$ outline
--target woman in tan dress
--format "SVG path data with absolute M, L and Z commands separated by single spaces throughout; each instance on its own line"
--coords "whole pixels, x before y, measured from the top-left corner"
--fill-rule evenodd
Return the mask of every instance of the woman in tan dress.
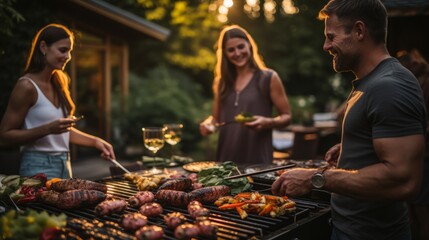
M 272 129 L 287 127 L 291 121 L 291 113 L 287 96 L 281 80 L 276 72 L 267 68 L 258 53 L 257 45 L 247 31 L 239 26 L 233 25 L 224 28 L 221 32 L 218 41 L 217 54 L 217 62 L 215 70 L 215 77 L 213 85 L 214 99 L 212 114 L 200 124 L 200 133 L 205 136 L 214 132 L 216 128 L 212 127 L 223 123 L 234 121 L 234 116 L 244 112 L 252 114 L 254 118 L 252 122 L 228 124 L 219 128 L 219 136 L 216 161 L 233 161 L 241 167 L 256 164 L 270 164 L 272 160 L 273 149 L 272 142 Z M 273 115 L 273 107 L 275 107 L 276 115 Z

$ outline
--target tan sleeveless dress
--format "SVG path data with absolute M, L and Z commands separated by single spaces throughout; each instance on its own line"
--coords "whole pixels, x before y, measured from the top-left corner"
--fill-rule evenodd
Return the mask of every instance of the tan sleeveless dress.
M 259 131 L 252 130 L 240 124 L 236 123 L 223 126 L 219 130 L 219 136 L 217 152 L 217 161 L 232 161 L 241 167 L 257 164 L 268 164 L 272 163 L 273 146 L 272 145 L 272 129 L 266 129 Z M 272 117 L 273 105 L 270 96 L 270 80 L 272 75 L 272 71 L 266 70 L 256 72 L 251 80 L 244 89 L 238 92 L 232 89 L 227 95 L 225 99 L 220 102 L 220 111 L 219 122 L 227 122 L 234 121 L 234 117 L 241 112 L 248 112 L 254 115 L 259 115 L 268 117 Z

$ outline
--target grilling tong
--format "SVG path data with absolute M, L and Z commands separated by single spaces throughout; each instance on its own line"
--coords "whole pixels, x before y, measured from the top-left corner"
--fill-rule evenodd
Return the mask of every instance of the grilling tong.
M 223 179 L 227 180 L 240 178 L 249 176 L 261 174 L 271 172 L 295 167 L 297 165 L 294 163 L 290 163 L 282 166 L 266 169 L 249 173 L 242 174 L 226 177 Z
M 110 162 L 111 161 L 125 172 L 128 173 L 130 173 L 130 171 L 126 169 L 123 165 L 118 162 L 116 162 L 118 161 L 112 158 L 109 158 Z

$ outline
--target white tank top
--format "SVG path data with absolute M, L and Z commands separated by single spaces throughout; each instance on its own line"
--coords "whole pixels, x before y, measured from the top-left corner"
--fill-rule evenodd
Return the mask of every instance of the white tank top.
M 27 114 L 25 118 L 23 129 L 30 129 L 46 124 L 55 120 L 59 118 L 64 118 L 63 112 L 61 107 L 57 108 L 51 101 L 49 101 L 33 80 L 27 77 L 22 77 L 18 80 L 27 79 L 34 85 L 37 92 L 37 100 L 35 104 L 29 109 Z M 53 152 L 69 152 L 69 143 L 70 133 L 66 132 L 61 134 L 50 134 L 38 139 L 35 141 L 22 146 L 21 149 L 23 151 L 30 151 Z

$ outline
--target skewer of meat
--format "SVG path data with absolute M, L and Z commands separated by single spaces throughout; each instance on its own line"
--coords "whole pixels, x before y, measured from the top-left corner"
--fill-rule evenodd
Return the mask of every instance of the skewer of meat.
M 55 191 L 50 190 L 37 193 L 37 198 L 43 202 L 47 204 L 55 206 L 59 208 L 66 209 L 70 209 L 83 207 L 90 206 L 97 204 L 102 201 L 105 200 L 106 196 L 104 193 L 96 190 L 91 190 L 80 189 L 76 190 L 71 190 L 60 193 Z
M 140 191 L 135 194 L 135 195 L 130 197 L 128 200 L 130 206 L 135 207 L 139 207 L 144 204 L 146 203 L 153 202 L 154 200 L 154 195 L 152 192 L 148 191 Z
M 164 219 L 168 228 L 173 230 L 178 226 L 186 222 L 186 218 L 182 213 L 178 212 L 171 212 L 164 216 Z
M 154 217 L 160 215 L 163 211 L 163 209 L 161 205 L 153 202 L 154 203 L 147 203 L 141 206 L 139 210 L 140 213 L 148 217 Z
M 200 234 L 200 230 L 197 225 L 189 223 L 185 223 L 185 224 L 180 225 L 175 229 L 174 234 L 175 237 L 180 240 L 195 238 Z
M 174 206 L 186 206 L 189 202 L 189 194 L 183 191 L 171 190 L 159 190 L 155 195 L 155 199 L 157 199 L 160 203 L 164 204 L 168 204 Z
M 78 189 L 95 190 L 102 191 L 100 192 L 106 193 L 107 191 L 107 187 L 105 184 L 99 183 L 93 181 L 81 179 L 73 178 L 69 179 L 64 179 L 60 181 L 52 183 L 51 188 L 53 190 L 61 192 L 65 191 Z
M 148 220 L 146 216 L 138 212 L 133 212 L 135 213 L 128 213 L 121 216 L 119 220 L 119 224 L 126 230 L 129 230 L 134 231 L 142 227 L 147 225 Z
M 136 231 L 135 236 L 137 239 L 138 240 L 153 240 L 162 239 L 164 235 L 164 231 L 163 231 L 162 227 L 151 225 L 149 226 L 147 225 L 143 227 Z
M 204 187 L 199 189 L 193 190 L 193 191 L 189 193 L 189 200 L 191 201 L 196 200 L 202 202 L 208 202 L 212 203 L 218 199 L 219 198 L 228 195 L 230 195 L 231 192 L 229 187 L 224 185 L 220 185 L 218 186 L 214 186 Z
M 175 179 L 171 179 L 162 184 L 158 189 L 159 190 L 171 190 L 184 191 L 192 187 L 192 180 L 188 178 L 179 178 Z
M 124 211 L 125 210 L 127 206 L 127 202 L 125 200 L 121 199 L 115 199 L 111 200 L 106 200 L 98 204 L 95 208 L 95 213 L 100 216 L 110 215 L 111 214 Z

